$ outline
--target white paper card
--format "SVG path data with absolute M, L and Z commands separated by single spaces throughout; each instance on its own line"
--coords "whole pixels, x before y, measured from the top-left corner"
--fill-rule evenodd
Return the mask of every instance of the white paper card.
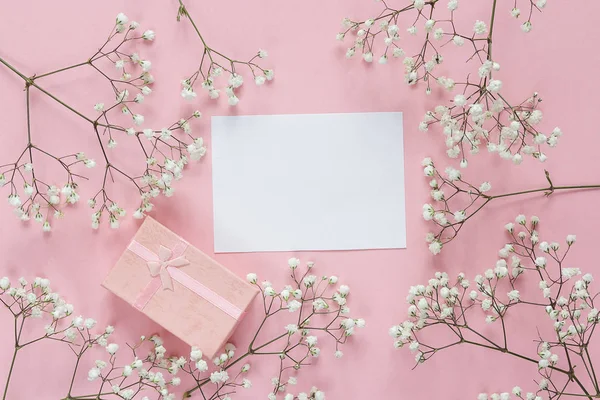
M 322 114 L 212 117 L 212 143 L 215 252 L 237 252 L 406 248 L 403 134 L 402 113 L 356 113 L 352 114 Z

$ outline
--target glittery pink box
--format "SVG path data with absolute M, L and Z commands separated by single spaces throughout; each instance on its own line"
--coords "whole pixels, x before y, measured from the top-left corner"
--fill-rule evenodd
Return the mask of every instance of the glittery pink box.
M 191 346 L 198 346 L 210 359 L 222 348 L 233 332 L 251 302 L 259 290 L 240 278 L 152 218 L 147 217 L 127 248 L 105 279 L 102 285 Z

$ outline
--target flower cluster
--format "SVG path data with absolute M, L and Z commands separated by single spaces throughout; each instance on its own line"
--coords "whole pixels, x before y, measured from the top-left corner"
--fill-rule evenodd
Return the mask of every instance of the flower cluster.
M 250 71 L 253 81 L 257 86 L 261 86 L 274 78 L 274 71 L 260 66 L 258 62 L 266 58 L 268 54 L 266 50 L 260 49 L 247 61 L 240 61 L 230 57 L 210 47 L 197 27 L 184 4 L 181 0 L 177 17 L 178 22 L 183 16 L 190 21 L 202 44 L 201 56 L 197 70 L 190 76 L 181 81 L 182 87 L 181 96 L 185 99 L 190 101 L 196 99 L 197 95 L 195 88 L 199 80 L 201 87 L 211 99 L 218 99 L 223 91 L 226 95 L 230 106 L 238 105 L 239 99 L 236 91 L 244 84 L 244 78 L 239 68 L 245 68 Z M 217 85 L 217 82 L 225 74 L 229 75 L 221 90 Z
M 491 189 L 491 185 L 488 181 L 476 186 L 463 180 L 461 171 L 452 167 L 447 167 L 444 172 L 439 171 L 430 158 L 425 158 L 422 163 L 424 174 L 429 181 L 431 202 L 423 205 L 423 219 L 436 225 L 437 233 L 429 232 L 426 237 L 430 250 L 434 255 L 441 252 L 443 245 L 455 238 L 464 223 L 494 197 L 487 194 Z
M 20 219 L 26 221 L 33 219 L 41 224 L 44 231 L 51 231 L 51 218 L 63 218 L 65 206 L 76 204 L 80 199 L 79 184 L 85 177 L 76 171 L 79 167 L 94 168 L 99 164 L 105 167 L 101 187 L 87 203 L 95 210 L 92 216 L 92 227 L 97 228 L 104 215 L 113 228 L 119 227 L 119 220 L 126 212 L 109 196 L 107 185 L 118 175 L 122 176 L 136 188 L 141 198 L 139 209 L 132 215 L 139 218 L 152 209 L 151 199 L 161 194 L 170 197 L 173 193 L 172 182 L 181 178 L 182 170 L 190 159 L 197 160 L 203 156 L 206 150 L 201 138 L 192 137 L 190 120 L 202 116 L 199 112 L 161 129 L 136 128 L 144 123 L 145 117 L 136 110 L 151 94 L 154 78 L 151 74 L 152 62 L 139 55 L 132 46 L 136 43 L 152 42 L 156 35 L 152 30 L 141 31 L 139 24 L 121 13 L 116 16 L 114 27 L 104 44 L 84 62 L 28 77 L 0 57 L 0 62 L 24 81 L 27 107 L 27 145 L 15 162 L 0 165 L 0 187 L 5 186 L 9 188 L 8 202 Z M 84 152 L 60 156 L 56 156 L 36 144 L 35 138 L 37 134 L 31 126 L 30 98 L 36 91 L 54 100 L 67 110 L 89 123 L 96 137 L 92 143 L 99 143 L 104 162 L 99 163 Z M 96 117 L 89 117 L 64 102 L 37 83 L 47 77 L 84 67 L 91 68 L 108 81 L 114 96 L 114 101 L 96 103 L 93 107 Z M 122 140 L 131 140 L 139 144 L 139 156 L 146 160 L 143 167 L 133 173 L 126 172 L 111 159 L 110 154 Z M 66 176 L 62 178 L 42 176 L 46 168 L 42 158 L 50 158 L 59 164 Z M 124 124 L 113 122 L 123 116 L 130 121 Z M 112 71 L 116 71 L 119 75 L 115 78 Z
M 348 285 L 338 285 L 338 276 L 318 276 L 313 274 L 314 263 L 308 262 L 304 273 L 297 272 L 302 262 L 296 258 L 290 258 L 288 264 L 291 274 L 292 283 L 278 291 L 270 281 L 259 282 L 255 273 L 248 274 L 247 279 L 249 283 L 256 285 L 262 294 L 265 322 L 277 313 L 286 312 L 291 322 L 283 326 L 284 332 L 277 337 L 277 348 L 261 351 L 265 347 L 273 347 L 271 343 L 259 346 L 254 346 L 254 341 L 250 344 L 251 354 L 277 354 L 280 360 L 280 366 L 278 374 L 272 378 L 273 390 L 269 395 L 269 399 L 273 400 L 281 393 L 285 393 L 289 385 L 294 385 L 297 379 L 287 371 L 297 371 L 311 363 L 311 359 L 319 357 L 321 353 L 320 340 L 329 339 L 335 341 L 335 350 L 332 352 L 335 358 L 341 358 L 343 354 L 341 348 L 356 331 L 366 325 L 364 319 L 351 317 L 347 303 L 350 291 Z M 285 394 L 284 399 L 324 399 L 323 393 L 313 388 L 310 394 L 302 393 L 295 397 L 290 393 Z M 326 335 L 323 339 L 318 336 Z
M 360 53 L 364 62 L 371 63 L 375 58 L 376 49 L 380 46 L 378 62 L 387 65 L 389 58 L 400 58 L 404 66 L 405 81 L 408 85 L 425 84 L 427 94 L 431 93 L 432 81 L 449 92 L 458 92 L 448 104 L 439 105 L 432 111 L 428 111 L 419 126 L 420 131 L 427 131 L 432 124 L 439 124 L 444 134 L 448 157 L 461 160 L 461 166 L 466 167 L 468 154 L 477 154 L 483 145 L 490 151 L 519 164 L 526 154 L 543 161 L 547 158 L 542 149 L 542 145 L 555 146 L 562 132 L 558 127 L 550 132 L 543 133 L 537 127 L 543 116 L 538 107 L 541 100 L 537 92 L 521 103 L 511 103 L 501 93 L 504 83 L 494 77 L 494 73 L 500 70 L 500 65 L 494 57 L 492 51 L 494 23 L 498 13 L 496 1 L 492 2 L 489 23 L 479 20 L 474 22 L 470 31 L 458 31 L 455 18 L 459 5 L 459 0 L 448 0 L 444 11 L 440 0 L 414 0 L 400 8 L 391 8 L 383 1 L 384 8 L 377 16 L 364 20 L 343 19 L 343 31 L 337 34 L 337 39 L 343 41 L 350 33 L 354 33 L 352 46 L 347 49 L 346 56 L 351 59 L 356 53 Z M 470 73 L 464 80 L 458 81 L 437 73 L 445 58 L 442 49 L 449 44 L 455 47 L 469 47 L 471 52 L 468 60 L 477 62 L 477 74 L 474 80 Z M 412 56 L 402 45 L 402 36 L 417 36 L 423 31 L 422 44 L 416 54 Z M 545 0 L 530 3 L 529 15 L 521 27 L 526 33 L 532 29 L 531 19 L 534 9 L 541 10 L 547 5 Z M 509 12 L 517 19 L 522 15 L 516 4 Z
M 159 336 L 154 335 L 149 338 L 142 337 L 137 345 L 130 347 L 131 354 L 128 358 L 130 362 L 119 367 L 116 362 L 120 347 L 115 343 L 103 343 L 109 360 L 97 359 L 87 373 L 87 379 L 91 382 L 99 382 L 98 394 L 85 395 L 89 396 L 100 395 L 104 387 L 108 388 L 116 397 L 127 400 L 132 399 L 143 390 L 145 394 L 149 390 L 156 392 L 161 399 L 170 400 L 175 399 L 175 395 L 172 391 L 181 384 L 181 379 L 177 374 L 188 363 L 184 357 L 165 357 L 166 351 Z M 150 348 L 143 357 L 138 356 L 146 342 L 150 344 Z M 146 395 L 143 400 L 149 400 Z
M 325 394 L 316 388 L 294 395 L 289 388 L 297 384 L 299 370 L 313 363 L 321 353 L 321 346 L 329 340 L 335 343 L 332 355 L 336 358 L 343 357 L 341 347 L 356 330 L 365 326 L 364 319 L 351 317 L 347 303 L 350 291 L 347 285 L 339 285 L 337 276 L 313 276 L 314 263 L 307 263 L 305 273 L 299 273 L 300 261 L 294 257 L 288 261 L 293 283 L 277 291 L 269 281 L 259 283 L 256 274 L 248 274 L 247 280 L 261 290 L 264 315 L 249 345 L 241 354 L 231 342 L 211 362 L 205 359 L 201 350 L 194 346 L 186 357 L 169 356 L 162 339 L 156 335 L 144 336 L 124 352 L 121 346 L 111 340 L 114 328 L 109 326 L 96 332 L 97 322 L 93 319 L 75 315 L 73 306 L 67 303 L 56 293 L 51 290 L 47 279 L 37 278 L 30 284 L 23 278 L 14 283 L 5 277 L 0 279 L 0 302 L 15 316 L 15 349 L 12 365 L 22 349 L 45 339 L 62 342 L 69 346 L 76 359 L 75 366 L 66 398 L 106 398 L 133 399 L 142 394 L 144 400 L 149 400 L 148 392 L 153 392 L 152 399 L 173 400 L 179 387 L 185 384 L 192 385 L 184 394 L 185 399 L 198 390 L 204 398 L 230 399 L 237 389 L 250 389 L 253 383 L 247 377 L 251 368 L 246 360 L 256 357 L 270 357 L 277 360 L 277 372 L 272 379 L 273 389 L 268 395 L 268 399 L 301 400 L 325 400 Z M 50 320 L 41 336 L 31 339 L 22 338 L 22 327 L 29 318 L 43 318 Z M 84 374 L 79 368 L 85 368 L 85 379 L 97 383 L 96 391 L 85 395 L 74 395 L 76 379 Z M 265 325 L 281 326 L 281 332 L 274 337 L 258 340 Z M 13 372 L 11 367 L 4 389 L 4 399 L 9 391 L 10 378 Z M 88 363 L 84 356 L 105 354 Z
M 158 394 L 160 399 L 171 400 L 175 399 L 175 394 L 171 393 L 171 389 L 179 385 L 181 380 L 177 375 L 178 370 L 183 368 L 186 362 L 184 358 L 165 358 L 165 350 L 159 337 L 155 336 L 148 338 L 142 337 L 140 342 L 134 346 L 130 346 L 131 355 L 125 365 L 117 365 L 117 355 L 121 346 L 109 340 L 115 331 L 112 325 L 98 331 L 95 319 L 75 315 L 73 306 L 67 303 L 55 292 L 50 289 L 49 280 L 44 278 L 37 278 L 30 284 L 23 277 L 13 284 L 7 277 L 0 279 L 0 301 L 15 317 L 15 350 L 12 364 L 22 349 L 43 340 L 53 340 L 65 343 L 69 346 L 77 361 L 71 379 L 66 398 L 75 398 L 72 394 L 79 367 L 83 364 L 82 358 L 94 349 L 104 349 L 108 359 L 96 359 L 86 375 L 89 382 L 98 382 L 97 392 L 76 398 L 94 398 L 112 393 L 117 398 L 127 400 L 133 399 L 142 391 L 152 390 Z M 22 328 L 28 318 L 45 318 L 49 320 L 41 336 L 25 339 Z M 153 343 L 146 356 L 140 357 L 140 351 L 143 345 L 149 342 Z M 3 400 L 8 397 L 10 378 L 13 371 L 11 367 L 4 390 Z
M 158 399 L 171 400 L 176 399 L 174 391 L 182 384 L 182 378 L 192 378 L 199 384 L 212 383 L 215 396 L 220 396 L 223 392 L 230 393 L 234 392 L 236 388 L 251 388 L 251 382 L 244 377 L 251 367 L 247 364 L 240 368 L 236 376 L 231 377 L 223 367 L 230 359 L 234 358 L 236 347 L 229 343 L 225 347 L 225 352 L 213 362 L 217 368 L 209 373 L 209 365 L 198 348 L 193 347 L 188 357 L 168 357 L 162 339 L 156 335 L 148 337 L 142 336 L 137 346 L 130 347 L 132 352 L 131 362 L 121 367 L 116 367 L 115 361 L 119 346 L 111 342 L 105 347 L 110 361 L 96 360 L 93 367 L 88 371 L 88 381 L 101 381 L 103 386 L 111 387 L 113 393 L 126 400 L 131 399 L 142 390 L 152 389 L 159 395 Z M 148 347 L 145 357 L 140 358 L 138 354 L 143 347 Z M 142 399 L 148 400 L 148 396 Z
M 494 267 L 475 277 L 472 283 L 461 272 L 455 281 L 451 281 L 447 273 L 439 272 L 426 284 L 411 287 L 407 297 L 409 319 L 391 328 L 390 333 L 397 348 L 407 346 L 414 353 L 417 364 L 425 362 L 438 352 L 449 347 L 467 344 L 504 353 L 535 364 L 540 378 L 537 391 L 525 394 L 516 386 L 512 392 L 517 398 L 538 399 L 543 395 L 551 399 L 563 396 L 582 396 L 590 399 L 598 393 L 598 382 L 593 367 L 593 359 L 588 351 L 588 346 L 600 319 L 594 301 L 597 294 L 591 292 L 590 288 L 593 278 L 591 274 L 583 274 L 580 269 L 569 265 L 565 260 L 576 239 L 576 235 L 568 235 L 564 243 L 541 241 L 538 230 L 539 220 L 535 215 L 528 220 L 524 215 L 518 215 L 513 223 L 506 224 L 505 228 L 511 240 L 498 251 L 499 258 Z M 551 337 L 543 338 L 541 332 L 535 355 L 519 353 L 509 347 L 507 337 L 510 333 L 508 314 L 514 307 L 535 309 L 547 317 L 554 333 Z M 453 338 L 447 345 L 429 345 L 423 336 L 435 327 L 445 327 Z M 487 323 L 496 327 L 500 332 L 496 335 L 481 330 L 477 320 L 482 315 Z M 509 393 L 479 395 L 479 400 L 511 398 Z M 532 279 L 536 286 L 534 291 L 521 286 L 530 283 Z M 567 384 L 559 384 L 560 375 L 568 377 Z

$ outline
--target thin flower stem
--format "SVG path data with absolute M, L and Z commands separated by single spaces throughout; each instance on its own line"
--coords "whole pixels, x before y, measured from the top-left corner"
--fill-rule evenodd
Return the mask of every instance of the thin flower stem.
M 96 134 L 99 144 L 102 150 L 102 152 L 106 162 L 106 168 L 110 168 L 112 166 L 111 165 L 105 150 L 99 133 L 96 124 L 94 124 L 94 130 Z
M 94 124 L 93 120 L 83 114 L 67 104 L 55 96 L 51 93 L 47 91 L 34 82 L 35 78 L 29 78 L 22 73 L 13 66 L 6 61 L 0 56 L 0 62 L 6 66 L 24 80 L 27 86 L 32 86 L 36 88 L 46 95 L 54 100 L 75 114 L 92 124 Z M 104 126 L 100 124 L 96 125 Z M 39 78 L 40 76 L 36 77 Z
M 189 20 L 201 41 L 206 50 L 205 52 L 209 57 L 212 63 L 213 60 L 212 58 L 211 51 L 218 55 L 233 63 L 240 61 L 234 60 L 219 52 L 211 48 L 207 43 L 196 24 L 189 13 L 185 5 L 182 0 L 179 0 L 180 6 L 180 10 L 183 10 L 184 14 Z
M 75 109 L 64 102 L 49 92 L 42 88 L 34 82 L 30 80 L 26 80 L 26 82 L 30 82 L 30 85 L 35 87 L 43 93 L 57 102 L 80 117 L 92 124 L 94 124 L 94 121 Z
M 483 344 L 467 340 L 463 340 L 463 343 L 474 345 L 501 352 L 524 360 L 537 364 L 538 360 L 533 359 L 529 357 L 514 352 L 507 349 L 501 349 Z M 592 399 L 592 395 L 590 394 L 582 383 L 575 375 L 572 369 L 568 371 L 551 365 L 550 369 L 560 372 L 566 375 L 576 383 L 582 390 L 587 398 Z
M 435 190 L 442 190 L 449 187 L 454 191 L 448 197 L 444 197 L 442 191 L 442 198 L 438 200 L 434 196 L 434 200 L 443 202 L 443 207 L 436 210 L 432 208 L 433 212 L 442 215 L 453 215 L 452 209 L 454 206 L 449 203 L 454 197 L 463 195 L 469 199 L 468 205 L 462 204 L 460 208 L 465 215 L 464 219 L 453 221 L 455 222 L 433 220 L 436 225 L 442 229 L 435 235 L 435 239 L 442 245 L 454 240 L 466 222 L 470 220 L 490 202 L 496 199 L 504 198 L 537 193 L 544 193 L 546 197 L 552 195 L 555 191 L 570 190 L 585 190 L 600 189 L 600 184 L 580 185 L 562 185 L 558 186 L 554 184 L 548 171 L 544 171 L 548 186 L 540 188 L 503 193 L 494 195 L 485 193 L 480 189 L 459 177 L 458 179 L 453 181 L 444 177 L 439 171 L 435 170 L 434 178 L 439 179 L 440 184 L 436 184 Z
M 1 57 L 0 58 L 0 63 L 4 64 L 6 66 L 15 73 L 19 76 L 24 80 L 26 81 L 30 78 L 28 78 L 14 67 L 6 61 Z
M 595 370 L 594 369 L 593 362 L 590 356 L 587 345 L 584 349 L 586 356 L 589 361 L 590 369 L 591 369 L 592 377 L 595 388 L 597 392 L 600 392 L 600 388 L 598 382 L 598 381 Z
M 490 26 L 488 35 L 487 40 L 488 45 L 487 56 L 487 60 L 491 61 L 492 59 L 492 40 L 496 11 L 497 0 L 493 0 L 492 9 L 490 20 Z
M 17 355 L 19 349 L 16 345 L 15 347 L 12 359 L 7 378 L 3 394 L 2 400 L 6 400 L 9 386 Z
M 35 75 L 31 78 L 34 80 L 48 76 L 52 75 L 69 70 L 77 68 L 83 66 L 87 65 L 91 65 L 91 60 L 89 60 L 84 62 L 62 68 L 49 72 L 39 75 Z
M 9 386 L 15 364 L 16 359 L 19 349 L 20 351 L 19 340 L 19 334 L 17 334 L 18 330 L 18 315 L 15 314 L 11 307 L 7 308 L 13 313 L 14 317 L 14 350 L 9 370 L 4 388 L 2 400 L 6 400 Z
M 85 351 L 84 349 L 77 357 L 77 358 L 70 384 L 68 391 L 68 398 L 71 398 L 71 393 L 73 389 L 74 382 L 77 374 L 77 372 L 82 355 L 86 352 Z
M 194 21 L 191 17 L 185 5 L 182 0 L 179 0 L 180 8 L 184 13 L 185 16 L 187 17 L 194 28 L 198 36 L 202 42 L 205 48 L 211 50 L 210 48 L 203 37 Z
M 596 189 L 600 188 L 600 185 L 583 185 L 561 186 L 552 186 L 543 188 L 514 192 L 491 196 L 486 196 L 491 200 L 498 198 L 508 197 L 539 192 L 544 192 L 548 193 L 548 195 L 552 193 L 557 190 L 565 190 L 588 189 Z
M 224 369 L 227 370 L 240 362 L 249 356 L 255 354 L 259 355 L 276 354 L 281 354 L 279 353 L 255 353 L 259 350 L 285 337 L 290 336 L 286 333 L 280 335 L 269 341 L 255 348 L 251 348 L 252 344 L 249 346 L 249 350 L 244 354 L 240 356 L 226 366 Z M 197 385 L 193 388 L 185 392 L 183 398 L 189 398 L 196 390 L 201 389 L 204 385 L 211 381 L 207 381 Z M 260 331 L 264 323 L 268 316 L 268 314 L 264 319 L 253 340 L 251 343 L 253 343 Z

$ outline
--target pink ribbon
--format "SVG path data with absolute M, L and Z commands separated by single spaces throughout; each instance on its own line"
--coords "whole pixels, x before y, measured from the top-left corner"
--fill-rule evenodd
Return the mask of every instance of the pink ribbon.
M 138 242 L 133 240 L 127 248 L 146 262 L 150 273 L 153 278 L 142 291 L 138 295 L 133 305 L 140 310 L 143 310 L 155 293 L 162 288 L 164 290 L 174 290 L 173 279 L 226 313 L 238 321 L 243 312 L 236 306 L 204 285 L 177 268 L 191 264 L 183 255 L 187 248 L 187 244 L 182 242 L 178 244 L 172 249 L 166 247 L 161 245 L 159 249 L 159 254 L 154 253 Z

